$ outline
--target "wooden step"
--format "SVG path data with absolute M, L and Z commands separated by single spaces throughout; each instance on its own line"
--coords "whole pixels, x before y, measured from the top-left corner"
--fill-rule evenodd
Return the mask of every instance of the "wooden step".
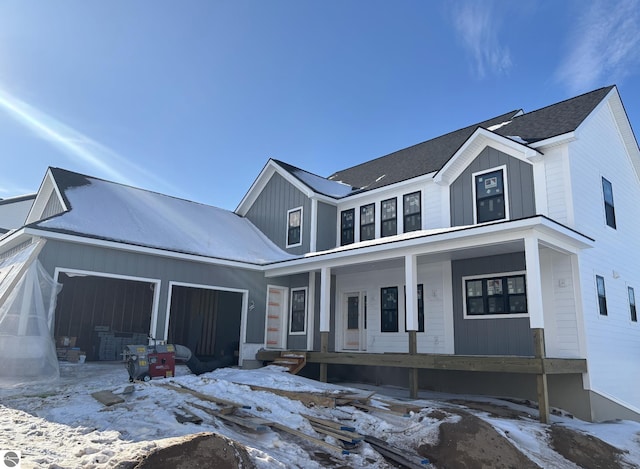
M 306 353 L 298 353 L 286 351 L 282 351 L 280 357 L 275 359 L 272 364 L 280 366 L 287 368 L 289 373 L 293 374 L 297 374 L 306 364 Z

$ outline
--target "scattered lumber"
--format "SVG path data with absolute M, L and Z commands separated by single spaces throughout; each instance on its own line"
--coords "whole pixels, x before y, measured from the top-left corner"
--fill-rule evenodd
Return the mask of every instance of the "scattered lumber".
M 370 404 L 370 398 L 376 393 L 374 392 L 367 395 L 352 394 L 347 393 L 343 394 L 336 398 L 336 404 L 340 406 L 346 405 L 350 405 L 354 402 L 362 403 L 366 405 Z
M 351 426 L 344 425 L 343 423 L 321 418 L 308 415 L 304 414 L 300 414 L 304 417 L 311 422 L 315 422 L 316 423 L 321 424 L 327 427 L 345 431 L 355 432 L 355 427 Z
M 201 400 L 215 403 L 222 406 L 248 409 L 252 408 L 249 406 L 224 399 L 213 396 L 210 396 L 191 389 L 176 382 L 177 386 L 170 383 L 163 383 L 159 385 L 178 392 L 191 394 Z
M 398 404 L 386 403 L 382 402 L 389 407 L 377 407 L 357 402 L 355 402 L 350 405 L 361 410 L 369 412 L 381 412 L 395 415 L 405 417 L 410 417 L 411 413 L 412 412 L 416 413 L 421 411 L 421 408 L 414 406 L 406 406 Z
M 110 406 L 121 403 L 125 402 L 124 399 L 118 396 L 111 391 L 107 390 L 98 391 L 91 394 L 91 396 L 106 406 Z
M 223 420 L 233 423 L 251 431 L 261 433 L 267 431 L 273 424 L 273 422 L 263 419 L 256 417 L 252 417 L 236 415 L 224 414 L 212 414 L 215 416 Z
M 227 415 L 233 413 L 236 408 L 231 406 L 221 407 L 216 410 L 210 408 L 188 400 L 187 404 L 193 407 L 201 410 L 213 416 L 217 416 L 218 414 L 222 414 Z
M 430 461 L 417 455 L 410 454 L 405 450 L 394 447 L 390 445 L 385 441 L 370 435 L 364 435 L 364 441 L 370 444 L 372 448 L 385 457 L 400 465 L 409 469 L 423 469 L 430 464 Z
M 174 414 L 178 422 L 183 424 L 188 423 L 201 424 L 203 421 L 203 419 L 186 408 L 179 406 L 174 409 Z
M 270 426 L 276 429 L 296 436 L 306 440 L 316 445 L 337 453 L 341 454 L 346 455 L 350 454 L 349 450 L 330 444 L 325 441 L 302 432 L 286 426 L 275 422 L 271 422 Z
M 328 393 L 315 393 L 294 391 L 282 390 L 254 385 L 250 385 L 250 388 L 255 391 L 261 391 L 268 392 L 302 402 L 306 406 L 317 405 L 330 408 L 335 408 L 336 404 L 336 396 Z
M 312 428 L 317 432 L 325 435 L 330 436 L 349 445 L 356 445 L 362 441 L 361 435 L 351 432 L 343 431 L 326 427 L 324 425 L 311 422 Z

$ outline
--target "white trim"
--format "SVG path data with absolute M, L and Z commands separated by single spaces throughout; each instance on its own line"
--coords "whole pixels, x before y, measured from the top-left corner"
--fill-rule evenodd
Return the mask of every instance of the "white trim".
M 288 319 L 289 317 L 288 331 L 289 335 L 306 335 L 307 333 L 308 316 L 309 306 L 309 302 L 308 300 L 309 296 L 308 287 L 301 287 L 297 288 L 291 287 L 289 293 L 289 298 Z M 304 317 L 304 327 L 303 331 L 299 331 L 293 332 L 291 329 L 292 324 L 293 302 L 293 293 L 301 290 L 305 292 Z
M 69 210 L 62 196 L 50 169 L 49 167 L 42 182 L 27 216 L 24 224 L 27 225 L 40 220 L 52 194 L 55 193 L 64 212 Z
M 303 221 L 304 213 L 303 206 L 301 206 L 294 208 L 287 211 L 286 221 L 286 225 L 285 240 L 286 248 L 291 248 L 300 246 L 304 243 L 302 242 L 303 238 Z M 300 238 L 298 243 L 289 244 L 289 227 L 290 229 L 289 220 L 290 214 L 297 211 L 300 211 Z
M 310 251 L 314 253 L 317 249 L 317 238 L 318 222 L 317 218 L 318 214 L 318 201 L 315 197 L 311 199 L 310 236 Z
M 546 171 L 545 163 L 538 162 L 533 165 L 533 181 L 534 189 L 535 211 L 536 214 L 540 214 L 548 216 L 549 212 L 548 207 L 548 199 Z
M 444 339 L 445 341 L 443 354 L 455 354 L 454 314 L 453 299 L 453 294 L 452 265 L 451 261 L 442 262 L 443 294 L 444 333 Z M 427 331 L 428 325 L 426 321 L 426 310 L 425 312 L 425 331 Z
M 315 302 L 316 290 L 315 286 L 316 280 L 316 271 L 310 271 L 309 276 L 308 315 L 307 320 L 308 324 L 307 337 L 307 350 L 313 350 L 313 345 L 315 326 L 314 328 L 315 316 Z
M 491 222 L 500 221 L 510 221 L 509 202 L 508 180 L 507 165 L 501 165 L 493 168 L 472 173 L 471 177 L 472 181 L 473 207 L 473 216 L 474 224 L 478 224 L 477 215 L 477 208 L 476 177 L 485 174 L 502 170 L 503 174 L 503 192 L 505 216 L 504 218 L 496 220 L 491 220 Z
M 543 140 L 529 144 L 530 147 L 536 149 L 546 147 L 551 147 L 560 145 L 571 142 L 576 140 L 576 135 L 574 131 L 573 131 Z
M 246 342 L 246 327 L 248 311 L 248 297 L 249 291 L 245 289 L 241 289 L 192 283 L 175 281 L 169 281 L 167 296 L 167 303 L 165 312 L 164 337 L 164 341 L 168 340 L 168 331 L 170 319 L 172 294 L 174 286 L 177 286 L 210 290 L 238 293 L 242 293 L 241 320 L 239 338 L 240 347 L 242 348 Z M 239 349 L 238 366 L 242 366 L 243 355 L 242 350 Z
M 522 313 L 512 314 L 508 313 L 498 314 L 474 315 L 468 315 L 466 305 L 466 286 L 465 284 L 467 280 L 487 279 L 492 278 L 501 277 L 524 276 L 526 285 L 527 271 L 514 271 L 512 272 L 486 273 L 479 275 L 465 276 L 461 278 L 462 287 L 463 315 L 463 319 L 479 320 L 486 319 L 505 319 L 530 317 L 529 313 Z M 527 299 L 528 301 L 528 292 L 525 292 Z
M 60 273 L 69 273 L 78 275 L 99 277 L 120 279 L 146 283 L 150 283 L 155 285 L 154 290 L 152 310 L 152 314 L 150 322 L 149 336 L 160 340 L 166 340 L 166 333 L 163 339 L 159 339 L 156 336 L 158 317 L 159 303 L 161 287 L 162 283 L 161 279 L 149 278 L 95 271 L 59 267 L 55 267 L 54 272 L 54 278 L 56 282 L 60 283 L 59 278 Z

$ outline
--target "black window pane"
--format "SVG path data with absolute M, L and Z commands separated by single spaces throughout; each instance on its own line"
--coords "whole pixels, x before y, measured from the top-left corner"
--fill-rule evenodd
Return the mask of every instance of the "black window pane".
M 347 329 L 353 330 L 359 328 L 359 297 L 353 296 L 348 298 L 347 313 Z
M 606 223 L 609 226 L 615 229 L 616 225 L 614 203 L 612 184 L 606 179 L 602 178 L 603 193 L 605 209 Z
M 398 287 L 381 288 L 381 332 L 398 332 Z
M 354 242 L 354 227 L 355 209 L 352 209 L 341 212 L 341 245 L 350 244 Z
M 596 276 L 597 291 L 598 299 L 599 311 L 600 315 L 607 315 L 606 295 L 604 278 L 600 276 Z
M 360 210 L 360 241 L 370 240 L 375 238 L 375 204 L 367 204 L 369 205 L 362 206 Z
M 305 304 L 306 302 L 306 292 L 303 290 L 292 291 L 291 322 L 291 332 L 305 332 L 306 312 Z
M 478 298 L 467 298 L 467 315 L 476 315 L 485 314 L 484 307 L 484 301 L 482 297 Z
M 634 289 L 632 287 L 628 287 L 628 291 L 629 303 L 630 307 L 631 319 L 633 322 L 637 322 L 637 315 L 635 297 Z
M 500 170 L 476 176 L 476 196 L 478 200 L 486 198 L 490 198 L 504 193 L 503 180 L 503 174 L 502 170 Z

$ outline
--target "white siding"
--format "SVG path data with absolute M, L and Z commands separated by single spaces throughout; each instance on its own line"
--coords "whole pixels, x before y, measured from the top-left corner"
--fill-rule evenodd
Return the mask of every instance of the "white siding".
M 570 189 L 569 184 L 567 146 L 563 145 L 545 151 L 544 162 L 545 166 L 547 193 L 547 204 L 548 216 L 554 220 L 564 224 L 570 223 L 567 208 L 569 204 L 568 198 Z
M 635 409 L 640 408 L 640 324 L 631 322 L 627 297 L 627 286 L 631 286 L 640 291 L 640 260 L 638 203 L 640 199 L 640 186 L 609 107 L 606 103 L 589 117 L 581 127 L 576 141 L 569 144 L 569 149 L 575 220 L 575 229 L 595 239 L 595 247 L 582 252 L 580 256 L 580 276 L 589 373 L 588 385 L 593 390 Z M 601 177 L 607 178 L 613 186 L 617 230 L 608 227 L 605 222 Z M 608 316 L 599 315 L 595 283 L 595 274 L 605 278 L 608 312 Z
M 404 269 L 390 269 L 374 271 L 364 274 L 337 275 L 336 321 L 334 326 L 336 331 L 336 344 L 341 344 L 343 324 L 342 298 L 345 293 L 358 291 L 367 293 L 367 352 L 376 353 L 391 352 L 408 353 L 408 334 L 405 330 L 404 282 Z M 418 284 L 423 284 L 425 313 L 425 332 L 417 332 L 418 353 L 445 353 L 453 348 L 451 344 L 447 344 L 445 332 L 446 322 L 444 308 L 444 299 L 443 267 L 441 263 L 418 265 Z M 380 288 L 397 286 L 399 294 L 399 329 L 397 333 L 381 332 L 380 317 Z

